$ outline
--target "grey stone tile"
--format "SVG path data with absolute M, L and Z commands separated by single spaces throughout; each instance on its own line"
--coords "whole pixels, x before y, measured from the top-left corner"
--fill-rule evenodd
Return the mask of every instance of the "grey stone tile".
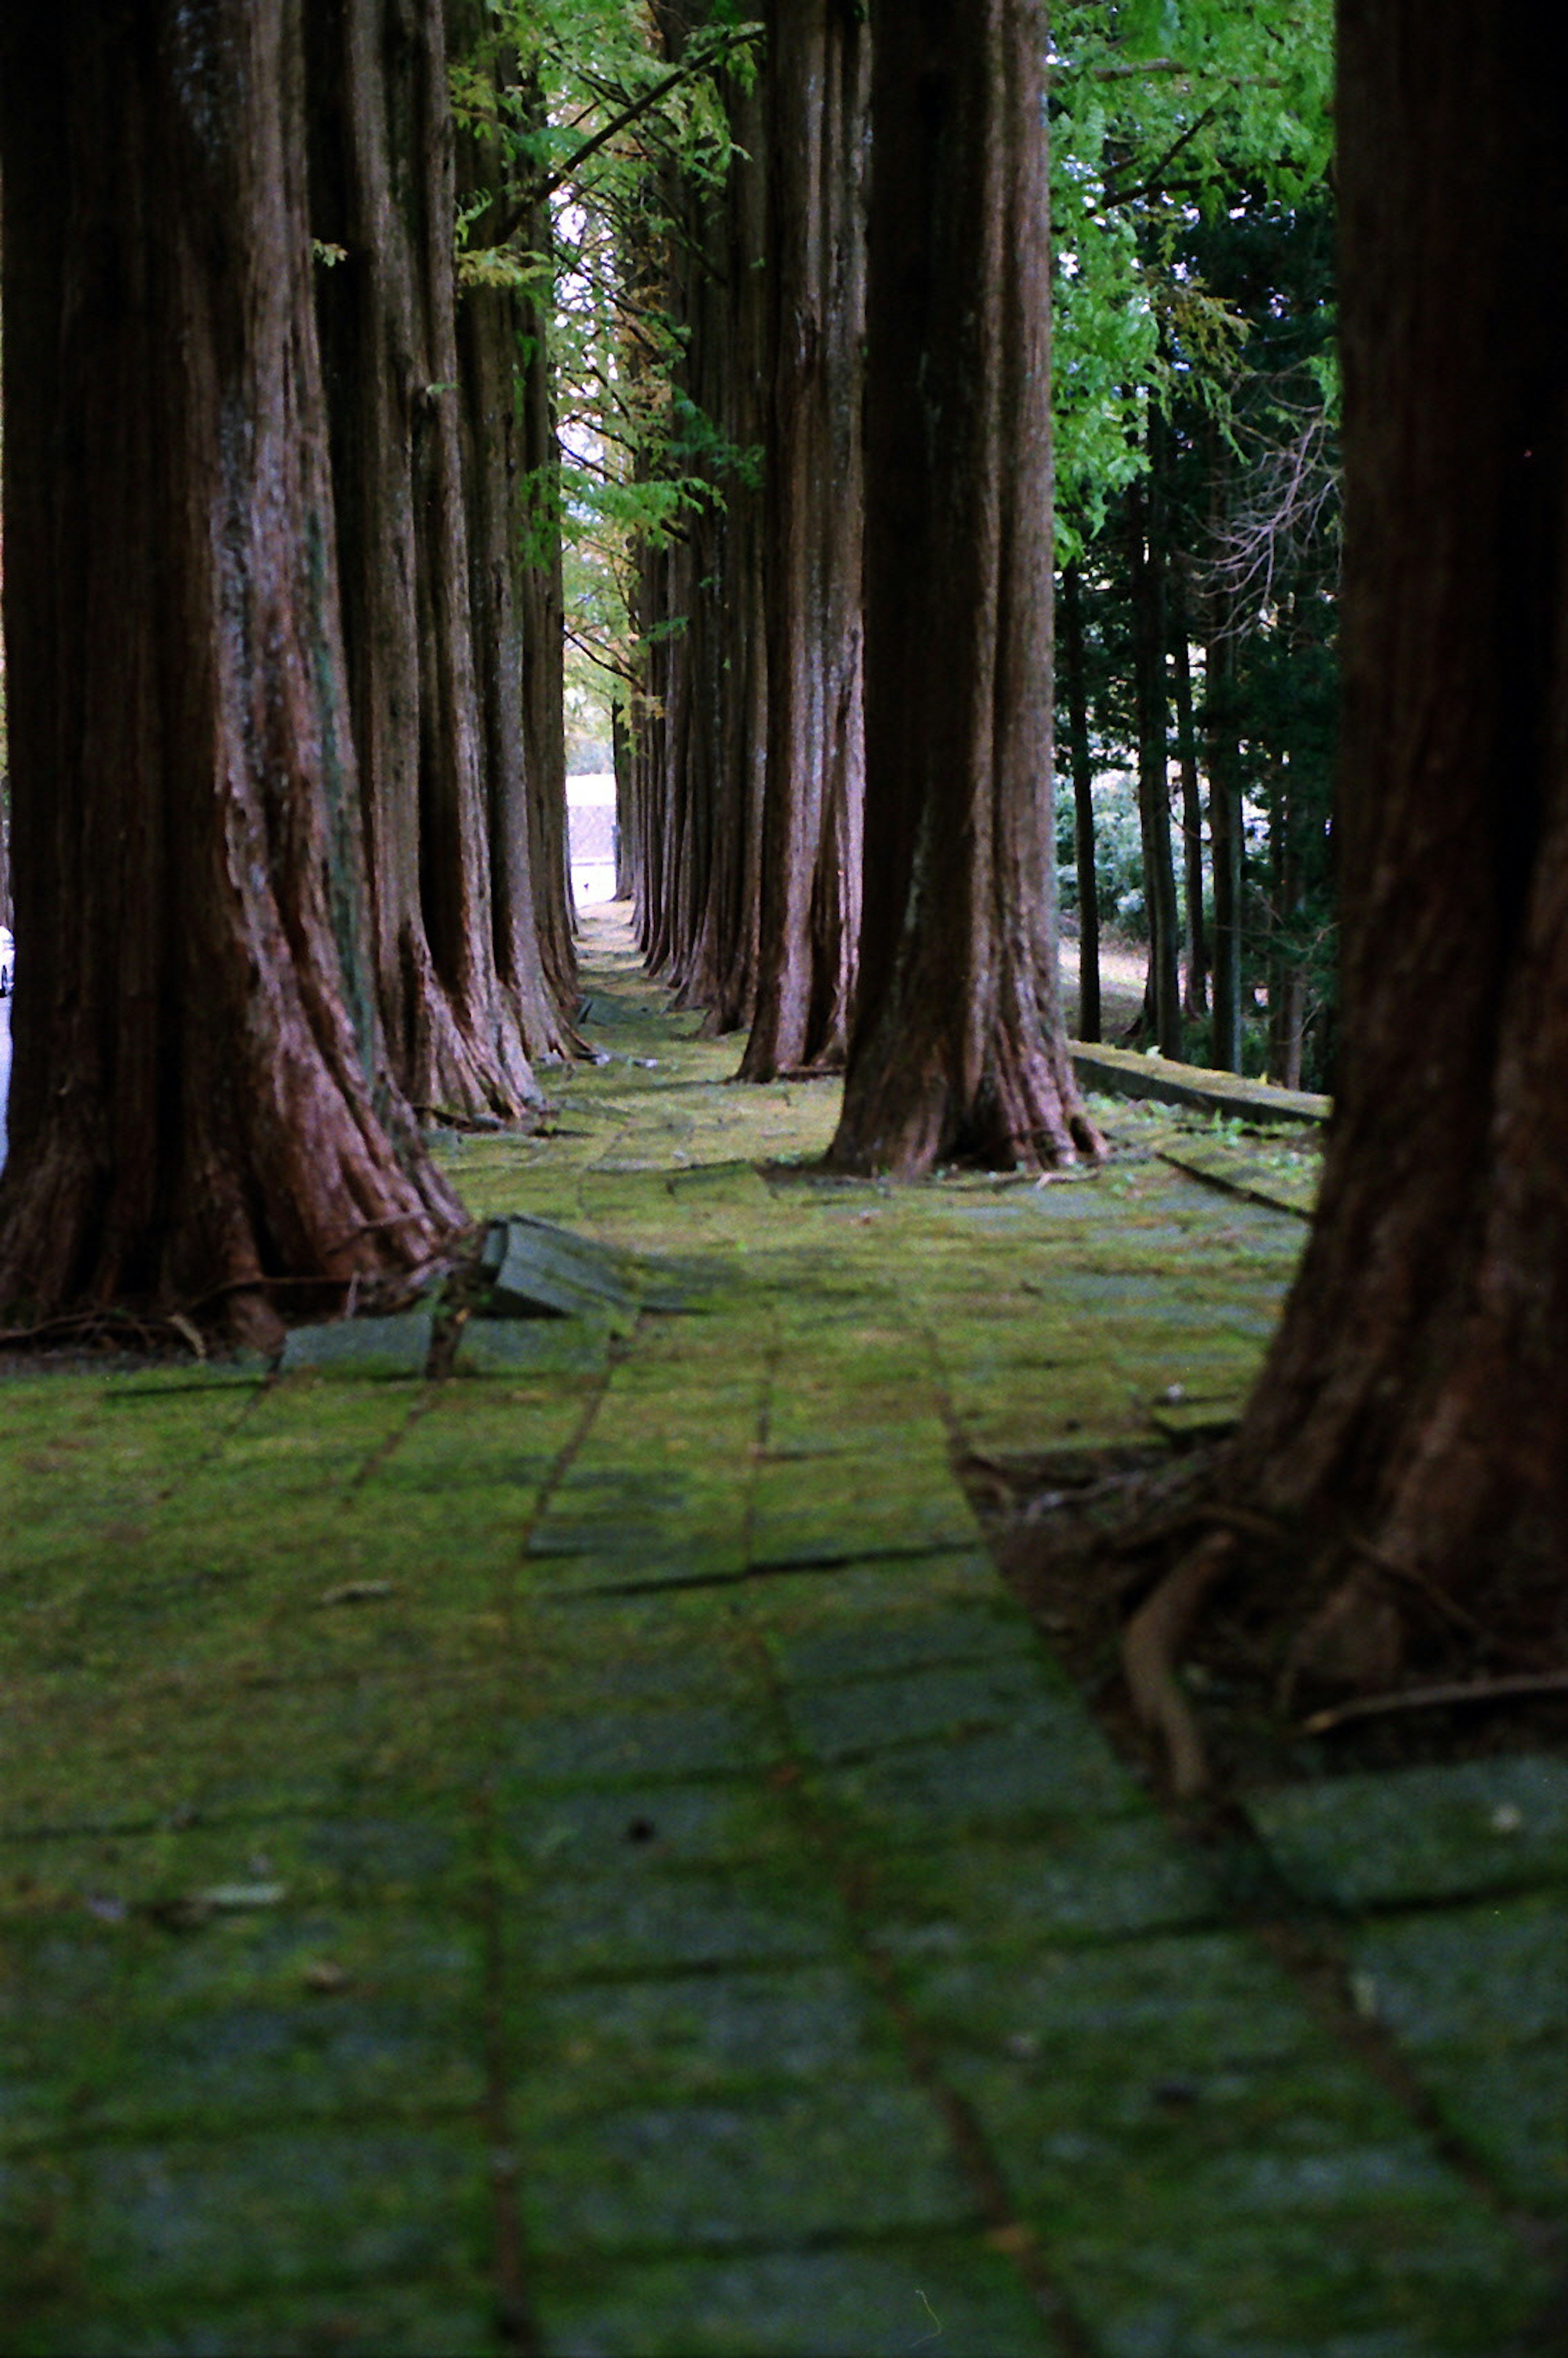
M 514 1940 L 532 1975 L 547 1982 L 828 1956 L 847 1943 L 837 1899 L 829 1893 L 755 1869 L 724 1873 L 673 1872 L 566 1881 L 530 1893 L 514 1926 Z
M 952 2358 L 1046 2358 L 1058 2347 L 1011 2263 L 979 2242 L 932 2236 L 909 2248 L 762 2252 L 730 2260 L 696 2259 L 587 2271 L 576 2279 L 548 2275 L 538 2294 L 548 2358 L 801 2358 L 801 2353 L 833 2353 L 833 2358 L 897 2358 L 924 2345 Z
M 1518 1756 L 1339 1778 L 1254 1794 L 1246 1801 L 1248 1813 L 1282 1875 L 1302 1896 L 1349 1910 L 1568 1880 L 1568 1763 L 1545 1757 Z
M 611 1331 L 604 1321 L 579 1316 L 554 1318 L 472 1318 L 465 1325 L 454 1358 L 454 1370 L 459 1376 L 514 1378 L 526 1375 L 599 1374 L 607 1364 Z
M 903 2084 L 907 2075 L 904 2057 L 890 2017 L 858 1974 L 832 1962 L 780 1967 L 771 1966 L 531 1991 L 517 2005 L 518 2117 L 546 2127 L 564 2117 L 797 2083 Z
M 1164 1824 L 1152 1814 L 1058 1828 L 1049 1841 L 1024 1840 L 1007 1844 L 967 1842 L 942 1851 L 903 1853 L 880 1874 L 872 1870 L 867 1915 L 879 1944 L 896 1956 L 935 1955 L 983 1945 L 1036 1955 L 1043 1942 L 1115 1939 L 1211 1923 L 1217 1912 L 1215 1891 L 1199 1861 L 1174 1843 Z
M 731 2244 L 799 2244 L 825 2237 L 850 2239 L 934 2226 L 962 2227 L 975 2219 L 975 2201 L 953 2159 L 940 2115 L 919 2092 L 854 2087 L 741 2103 L 654 2106 L 611 2115 L 555 2138 L 533 2156 L 520 2180 L 519 2196 L 530 2246 L 546 2259 L 591 2251 L 676 2254 Z
M 354 1319 L 292 1329 L 286 1341 L 279 1371 L 286 1375 L 306 1372 L 355 1380 L 383 1379 L 423 1379 L 434 1336 L 434 1314 L 427 1309 L 393 1316 Z
M 520 1783 L 563 1785 L 635 1785 L 652 1779 L 681 1779 L 747 1773 L 765 1767 L 777 1757 L 777 1746 L 755 1713 L 723 1704 L 660 1709 L 624 1707 L 610 1712 L 601 1707 L 515 1722 L 504 1736 L 501 1767 Z
M 961 1832 L 979 1835 L 989 1829 L 1022 1832 L 1067 1819 L 1107 1817 L 1143 1807 L 1142 1796 L 1079 1707 L 1064 1705 L 1058 1712 L 1034 1714 L 1027 1726 L 989 1730 L 944 1742 L 914 1744 L 814 1773 L 816 1789 L 831 1807 L 881 1843 L 902 1844 L 946 1842 Z
M 1399 1918 L 1363 1929 L 1351 1945 L 1358 2001 L 1377 2015 L 1409 2050 L 1459 2046 L 1495 2053 L 1545 2036 L 1568 2035 L 1568 1895 L 1547 1894 Z
M 959 1736 L 987 1728 L 1028 1729 L 1037 1718 L 1060 1720 L 1065 1698 L 1048 1683 L 1037 1660 L 1025 1657 L 975 1665 L 929 1664 L 894 1674 L 838 1683 L 795 1688 L 788 1698 L 788 1714 L 806 1757 L 827 1762 L 853 1759 L 931 1737 Z

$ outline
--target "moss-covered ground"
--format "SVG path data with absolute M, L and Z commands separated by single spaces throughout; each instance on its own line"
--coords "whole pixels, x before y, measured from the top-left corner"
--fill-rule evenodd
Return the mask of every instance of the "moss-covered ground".
M 474 1325 L 438 1379 L 198 1367 L 13 1376 L 0 1390 L 0 2345 L 8 2353 L 518 2353 L 634 2358 L 936 2352 L 994 2358 L 1490 2358 L 1568 2348 L 1549 2308 L 1568 2181 L 1568 1792 L 1559 1763 L 1505 1761 L 1260 1794 L 1250 1805 L 1256 1887 L 1169 1828 L 997 1575 L 953 1460 L 1162 1443 L 1224 1422 L 1253 1374 L 1300 1248 L 1311 1159 L 1227 1134 L 1123 1123 L 1124 1154 L 1103 1175 L 1042 1184 L 965 1174 L 899 1190 L 813 1175 L 836 1111 L 831 1085 L 732 1086 L 735 1051 L 664 1012 L 610 916 L 588 928 L 589 1035 L 603 1061 L 559 1076 L 546 1135 L 448 1138 L 439 1148 L 476 1217 L 526 1212 L 639 1256 L 645 1307 L 519 1354 Z M 1309 1936 L 1343 1960 L 1341 1986 L 1296 1970 Z

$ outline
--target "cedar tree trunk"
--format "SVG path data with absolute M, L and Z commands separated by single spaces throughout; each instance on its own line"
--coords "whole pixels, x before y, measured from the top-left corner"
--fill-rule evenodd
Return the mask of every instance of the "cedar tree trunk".
M 570 892 L 565 727 L 565 600 L 559 507 L 559 453 L 547 333 L 536 297 L 524 302 L 525 326 L 517 395 L 521 443 L 520 565 L 516 585 L 523 659 L 523 730 L 527 760 L 529 842 L 535 925 L 544 970 L 557 1005 L 570 1017 L 579 1001 L 574 908 Z M 548 206 L 541 202 L 521 233 L 536 255 L 552 250 Z
M 1076 862 L 1079 909 L 1079 1037 L 1087 1044 L 1101 1040 L 1102 1018 L 1099 959 L 1099 922 L 1095 824 L 1083 623 L 1082 568 L 1075 558 L 1064 570 L 1062 608 L 1062 653 L 1068 734 L 1068 752 L 1074 793 Z
M 1568 244 L 1568 20 L 1555 11 L 1527 18 L 1469 0 L 1342 0 L 1338 106 L 1346 412 L 1345 694 L 1336 840 L 1343 883 L 1343 1055 L 1321 1206 L 1303 1269 L 1238 1442 L 1235 1478 L 1241 1495 L 1321 1532 L 1346 1578 L 1315 1634 L 1320 1645 L 1399 1621 L 1422 1582 L 1456 1592 L 1491 1575 L 1561 1582 L 1568 1556 L 1568 341 L 1561 303 L 1543 299 Z M 1415 1580 L 1383 1577 L 1367 1547 Z
M 1057 966 L 1052 798 L 1052 463 L 1050 427 L 1048 199 L 1042 69 L 1046 27 L 1038 0 L 913 0 L 874 48 L 867 427 L 867 752 L 865 895 L 857 1009 L 833 1163 L 841 1169 L 915 1176 L 957 1155 L 1001 1167 L 1061 1164 L 1100 1145 L 1079 1100 L 1065 1036 Z
M 502 988 L 492 939 L 490 847 L 484 799 L 483 741 L 471 626 L 455 322 L 453 140 L 440 0 L 316 0 L 310 13 L 315 226 L 346 258 L 320 273 L 319 292 L 332 426 L 346 644 L 367 826 L 378 990 L 391 1052 L 405 1092 L 422 1109 L 516 1116 L 536 1094 L 514 1001 Z
M 768 719 L 757 1012 L 741 1076 L 762 1081 L 791 1070 L 843 1062 L 860 906 L 864 763 L 862 585 L 863 436 L 862 407 L 870 33 L 834 0 L 772 0 L 766 23 L 772 132 L 768 179 L 771 412 L 765 496 Z
M 717 1035 L 750 1026 L 755 1011 L 762 827 L 768 730 L 767 636 L 763 589 L 763 498 L 757 464 L 764 436 L 763 393 L 767 351 L 766 215 L 767 76 L 748 90 L 732 81 L 721 90 L 734 146 L 724 188 L 717 196 L 687 182 L 672 250 L 676 284 L 673 307 L 689 336 L 676 388 L 719 441 L 718 449 L 694 450 L 686 463 L 712 481 L 712 493 L 691 521 L 682 557 L 665 575 L 674 597 L 665 622 L 687 623 L 672 646 L 664 751 L 665 907 L 660 913 L 654 968 L 674 985 L 677 1004 L 705 1009 L 705 1032 Z M 693 24 L 712 13 L 706 1 L 662 0 L 657 11 L 668 52 L 677 58 Z
M 1136 481 L 1127 490 L 1127 518 L 1138 735 L 1139 800 L 1146 912 L 1149 934 L 1148 973 L 1142 1022 L 1164 1055 L 1180 1060 L 1184 1051 L 1181 1014 L 1178 910 L 1170 823 L 1163 552 L 1158 530 L 1158 501 Z
M 546 574 L 553 587 L 560 566 L 552 425 L 549 407 L 547 321 L 534 292 L 490 284 L 470 287 L 459 296 L 458 350 L 470 592 L 490 847 L 494 959 L 530 1056 L 560 1057 L 576 1044 L 564 1011 L 576 1001 L 575 966 L 564 895 L 546 896 L 535 890 L 533 836 L 541 830 L 544 806 L 551 800 L 564 806 L 564 698 L 559 690 L 559 605 L 552 614 L 531 577 Z M 505 226 L 515 200 L 508 187 L 508 162 L 500 136 L 460 134 L 456 147 L 459 201 L 470 204 L 480 191 L 493 200 L 486 213 L 471 223 L 470 243 L 481 250 Z M 448 0 L 447 18 L 452 55 L 480 72 L 499 110 L 503 90 L 518 84 L 518 62 L 514 49 L 489 42 L 480 0 Z M 516 243 L 534 260 L 548 254 L 549 209 L 543 202 L 534 208 L 515 233 Z M 538 905 L 545 906 L 559 1003 L 546 978 Z M 555 648 L 525 644 L 524 616 L 537 633 L 553 631 Z M 530 815 L 530 788 L 537 781 L 541 826 Z M 541 445 L 546 448 L 541 481 L 530 478 Z
M 0 61 L 0 157 L 5 183 L 5 601 L 16 882 L 28 942 L 17 1013 L 10 1159 L 0 1190 L 0 1297 L 10 1314 L 38 1317 L 114 1303 L 225 1303 L 241 1332 L 276 1331 L 265 1298 L 277 1279 L 344 1281 L 426 1260 L 462 1220 L 383 1068 L 365 925 L 357 780 L 339 632 L 332 504 L 310 283 L 298 0 L 222 0 L 121 11 L 61 0 L 7 16 Z
M 1185 937 L 1185 962 L 1183 1014 L 1195 1020 L 1207 1013 L 1208 941 L 1204 903 L 1203 807 L 1198 776 L 1186 600 L 1180 569 L 1173 568 L 1172 630 L 1176 738 L 1182 785 Z

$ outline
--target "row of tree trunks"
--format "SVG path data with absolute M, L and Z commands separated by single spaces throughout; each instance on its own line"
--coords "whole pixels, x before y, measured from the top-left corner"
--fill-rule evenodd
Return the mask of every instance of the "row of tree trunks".
M 674 383 L 676 463 L 709 481 L 712 494 L 670 546 L 647 551 L 639 587 L 637 621 L 648 644 L 633 826 L 639 938 L 652 971 L 672 987 L 678 1003 L 705 1010 L 705 1028 L 716 1035 L 749 1026 L 755 1008 L 767 696 L 762 471 L 766 342 L 764 89 L 761 78 L 749 89 L 732 81 L 723 93 L 735 150 L 722 189 L 713 193 L 686 180 L 665 192 L 671 228 L 665 241 L 663 301 L 685 343 Z M 654 13 L 666 56 L 676 62 L 708 10 L 696 0 L 662 0 Z
M 403 1270 L 437 1253 L 463 1215 L 429 1163 L 383 1052 L 368 928 L 353 730 L 340 632 L 335 521 L 313 303 L 305 168 L 304 69 L 298 0 L 216 0 L 198 12 L 166 0 L 133 15 L 63 0 L 54 8 L 7 12 L 0 69 L 0 164 L 5 185 L 5 609 L 16 887 L 29 935 L 16 1025 L 9 1161 L 0 1188 L 0 1303 L 35 1319 L 116 1302 L 224 1304 L 240 1330 L 272 1335 L 278 1282 Z
M 503 989 L 494 957 L 485 743 L 473 630 L 452 244 L 455 216 L 454 140 L 447 88 L 447 46 L 439 0 L 324 0 L 310 11 L 313 189 L 316 235 L 343 259 L 319 273 L 318 300 L 327 374 L 351 694 L 365 810 L 377 986 L 390 1048 L 404 1091 L 419 1109 L 516 1117 L 535 1094 L 515 999 Z
M 538 289 L 481 284 L 464 290 L 457 310 L 457 342 L 469 537 L 470 600 L 481 720 L 495 965 L 530 1058 L 564 1056 L 578 1044 L 564 1017 L 578 997 L 566 844 L 563 637 L 555 419 L 551 401 L 546 304 Z M 470 242 L 483 249 L 507 219 L 508 163 L 499 136 L 474 130 L 459 135 L 456 194 L 465 207 L 488 193 L 492 205 L 470 224 Z M 449 50 L 482 67 L 499 108 L 504 92 L 522 87 L 520 60 L 510 45 L 491 42 L 481 0 L 448 0 Z M 553 242 L 547 205 L 540 201 L 514 234 L 526 254 L 548 258 Z
M 768 714 L 757 1009 L 741 1077 L 766 1081 L 784 1072 L 843 1063 L 860 918 L 864 776 L 862 518 L 864 490 L 862 402 L 871 42 L 868 28 L 832 0 L 772 0 L 766 18 L 772 135 L 768 155 L 769 422 L 765 510 Z
M 891 38 L 875 42 L 868 311 L 865 902 L 857 1001 L 834 1163 L 846 1170 L 915 1175 L 958 1156 L 1001 1167 L 1053 1165 L 1100 1146 L 1078 1098 L 1062 1022 L 1057 959 L 1052 788 L 1053 522 L 1044 11 L 1031 0 L 913 0 Z

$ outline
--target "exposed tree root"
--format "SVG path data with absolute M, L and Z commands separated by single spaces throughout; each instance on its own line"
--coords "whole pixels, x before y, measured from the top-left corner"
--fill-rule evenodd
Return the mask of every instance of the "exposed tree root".
M 1165 1742 L 1173 1790 L 1179 1799 L 1192 1798 L 1202 1791 L 1208 1782 L 1208 1765 L 1197 1722 L 1173 1674 L 1176 1659 L 1205 1600 L 1232 1565 L 1240 1546 L 1235 1531 L 1216 1530 L 1187 1552 L 1134 1615 L 1123 1633 L 1121 1653 L 1128 1689 L 1140 1722 Z

